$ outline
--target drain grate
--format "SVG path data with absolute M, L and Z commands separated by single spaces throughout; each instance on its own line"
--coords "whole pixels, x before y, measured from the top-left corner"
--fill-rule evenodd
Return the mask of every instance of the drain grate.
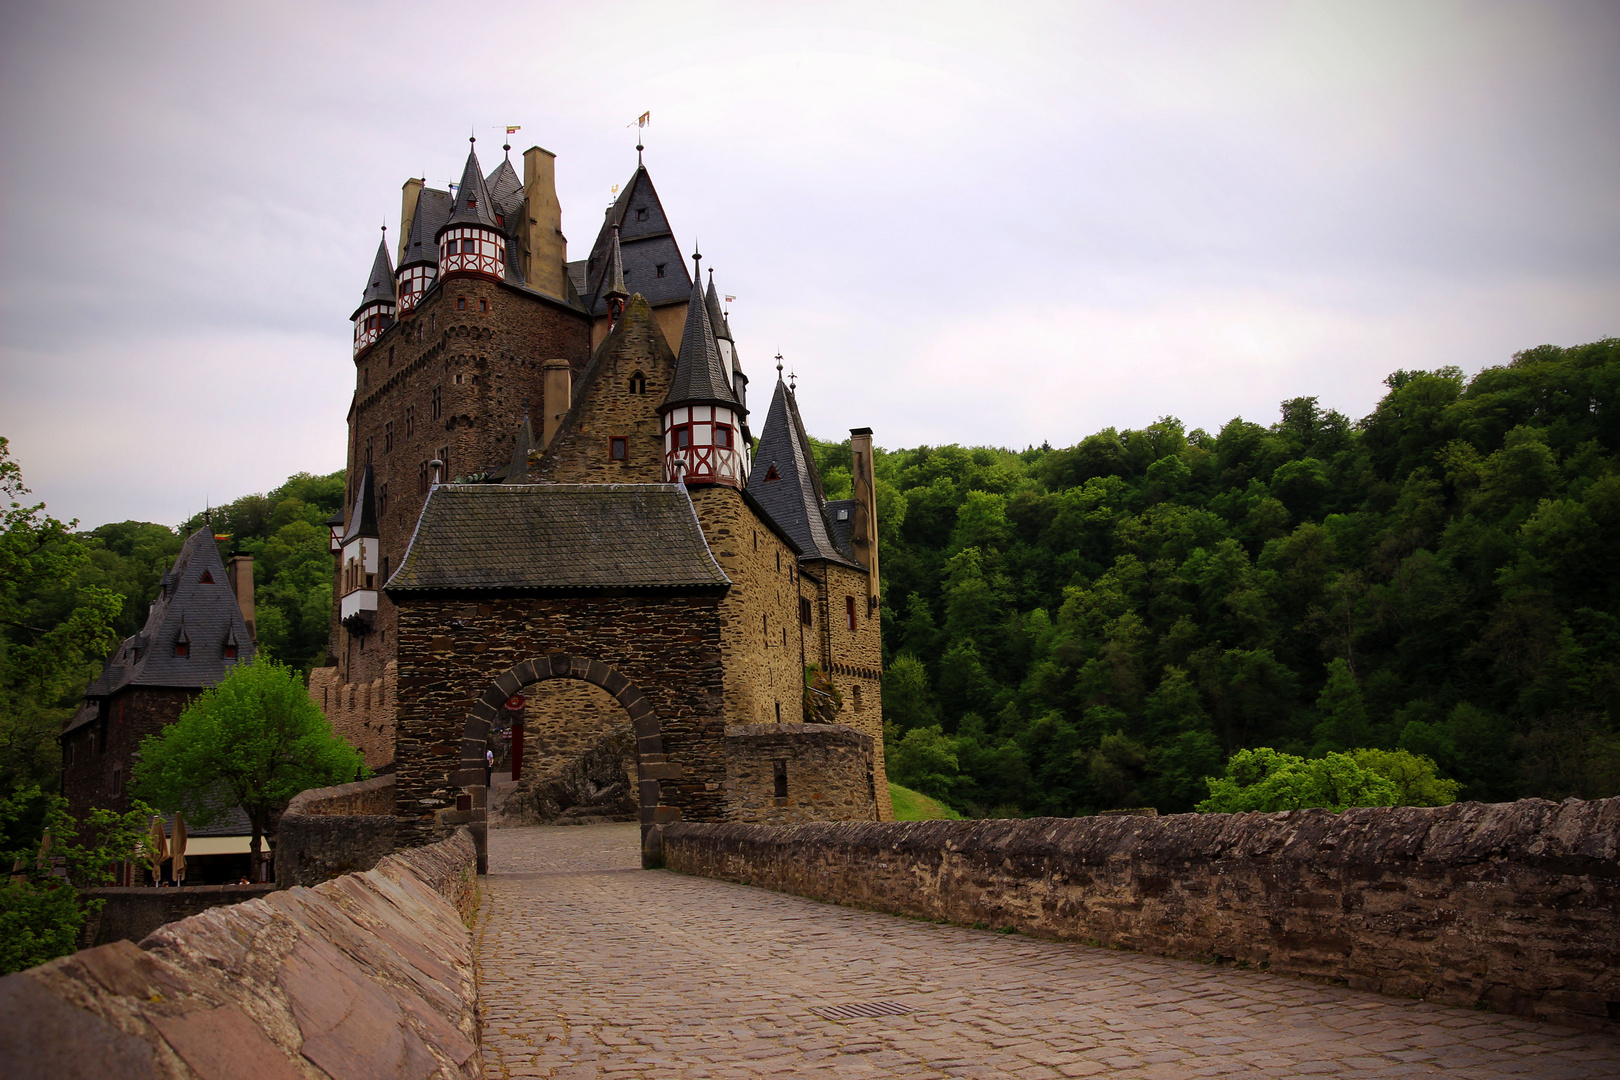
M 896 1002 L 869 1002 L 816 1007 L 809 1010 L 826 1020 L 839 1020 L 890 1015 L 904 1015 L 913 1012 L 912 1007 Z

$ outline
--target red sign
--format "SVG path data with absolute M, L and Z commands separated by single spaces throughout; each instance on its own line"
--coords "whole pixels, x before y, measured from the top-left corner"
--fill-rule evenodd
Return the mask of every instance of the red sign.
M 508 698 L 505 704 L 505 708 L 512 711 L 520 711 L 524 709 L 526 702 L 524 697 L 518 693 Z

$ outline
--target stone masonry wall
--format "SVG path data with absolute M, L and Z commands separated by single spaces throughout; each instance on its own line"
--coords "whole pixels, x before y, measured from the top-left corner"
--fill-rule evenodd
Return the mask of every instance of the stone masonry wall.
M 162 925 L 217 907 L 239 903 L 269 894 L 277 887 L 272 884 L 224 884 L 163 888 L 114 886 L 86 890 L 80 895 L 87 900 L 99 900 L 104 902 L 100 912 L 87 918 L 82 934 L 82 944 L 87 947 L 121 940 L 139 941 Z
M 670 388 L 676 360 L 653 319 L 646 301 L 638 295 L 631 299 L 619 324 L 596 357 L 584 380 L 573 387 L 572 399 L 579 407 L 532 468 L 530 476 L 536 482 L 585 483 L 662 483 L 664 479 L 662 421 L 656 410 Z M 610 438 L 623 437 L 628 440 L 625 460 L 610 459 Z M 631 378 L 638 370 L 645 378 L 643 393 L 632 393 Z
M 102 715 L 64 739 L 64 757 L 71 752 L 71 761 L 64 760 L 62 790 L 70 812 L 80 818 L 96 807 L 125 812 L 129 809 L 129 786 L 136 753 L 142 740 L 177 720 L 197 694 L 195 690 L 131 687 L 105 702 Z
M 689 489 L 711 552 L 733 585 L 721 602 L 725 664 L 725 714 L 727 724 L 799 722 L 802 716 L 803 665 L 814 660 L 814 641 L 807 638 L 799 619 L 797 557 L 785 541 L 765 525 L 737 491 L 724 485 L 701 485 Z
M 843 725 L 785 723 L 729 726 L 726 731 L 727 787 L 733 821 L 781 825 L 809 821 L 875 820 L 877 816 L 872 738 Z M 786 797 L 776 797 L 779 763 L 785 778 Z
M 527 703 L 524 712 L 524 758 L 522 768 L 524 776 L 542 776 L 561 769 L 599 744 L 612 731 L 629 726 L 623 706 L 603 689 L 589 683 L 571 680 L 548 680 L 530 685 L 523 690 Z M 496 748 L 498 756 L 505 752 L 505 739 Z M 505 775 L 510 776 L 509 763 Z
M 347 514 L 361 473 L 368 460 L 373 464 L 379 500 L 380 553 L 391 569 L 399 566 L 426 496 L 419 483 L 423 464 L 439 456 L 447 459 L 446 481 L 483 469 L 504 466 L 510 460 L 518 427 L 526 411 L 537 429 L 549 403 L 543 402 L 543 363 L 550 358 L 568 359 L 576 379 L 589 357 L 589 318 L 524 290 L 474 276 L 454 276 L 430 291 L 419 306 L 383 333 L 356 361 L 355 399 L 349 425 Z M 376 623 L 370 635 L 355 639 L 334 624 L 331 649 L 339 662 L 341 681 L 365 684 L 382 677 L 384 664 L 395 658 L 397 626 L 392 601 L 380 596 Z
M 451 779 L 467 750 L 470 759 L 482 759 L 488 730 L 480 726 L 466 748 L 462 743 L 481 700 L 512 669 L 565 652 L 603 664 L 644 693 L 662 740 L 661 777 L 641 777 L 642 785 L 659 785 L 659 799 L 671 818 L 724 821 L 724 726 L 718 597 L 508 597 L 474 600 L 407 595 L 400 606 L 400 665 L 396 763 L 398 838 L 402 845 L 432 841 L 438 811 L 452 809 L 463 789 Z M 515 674 L 513 692 L 537 678 Z
M 321 707 L 336 734 L 360 751 L 367 766 L 375 770 L 391 765 L 394 755 L 394 729 L 397 704 L 397 662 L 388 659 L 379 678 L 367 683 L 341 682 L 337 665 L 317 668 L 310 673 L 309 693 L 312 700 Z
M 368 873 L 347 875 L 312 889 L 297 889 L 211 911 L 162 927 L 137 945 L 121 940 L 0 979 L 0 1014 L 29 1021 L 0 1024 L 0 1058 L 7 1076 L 22 1080 L 120 1077 L 212 1080 L 435 1076 L 482 1077 L 473 948 L 466 922 L 474 908 L 474 846 L 464 829 L 446 842 L 387 858 Z
M 813 572 L 822 579 L 826 621 L 822 637 L 827 658 L 822 668 L 844 698 L 838 720 L 871 737 L 879 782 L 877 792 L 880 820 L 893 820 L 893 810 L 886 780 L 886 758 L 882 726 L 881 682 L 882 674 L 881 609 L 868 610 L 866 599 L 866 571 L 830 563 L 817 563 Z M 855 630 L 849 628 L 847 599 L 855 601 Z
M 302 792 L 290 802 L 278 825 L 275 867 L 277 887 L 312 886 L 346 873 L 369 870 L 395 849 L 394 776 L 384 776 L 365 781 Z
M 1620 807 L 1620 798 L 1593 802 L 1526 800 L 1511 804 L 1298 811 L 1277 814 L 1134 816 L 970 822 L 820 823 L 783 827 L 677 824 L 664 831 L 664 857 L 669 868 L 867 908 L 1187 958 L 1225 959 L 1344 982 L 1355 988 L 1509 1012 L 1572 1025 L 1620 1029 Z

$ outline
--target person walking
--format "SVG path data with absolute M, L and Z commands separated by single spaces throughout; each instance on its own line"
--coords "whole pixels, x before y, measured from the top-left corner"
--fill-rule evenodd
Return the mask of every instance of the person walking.
M 491 781 L 494 762 L 494 754 L 492 748 L 486 748 L 486 787 L 488 787 Z

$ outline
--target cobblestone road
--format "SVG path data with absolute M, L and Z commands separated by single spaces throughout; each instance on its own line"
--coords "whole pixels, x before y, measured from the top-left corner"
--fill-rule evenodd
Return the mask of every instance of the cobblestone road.
M 485 1018 L 484 1055 L 491 1077 L 1021 1077 L 1171 1078 L 1216 1076 L 1517 1077 L 1538 1079 L 1620 1077 L 1620 1041 L 1499 1015 L 1384 998 L 1290 978 L 907 920 L 714 881 L 640 870 L 636 825 L 495 830 L 490 833 L 491 866 L 477 928 Z M 894 1002 L 911 1012 L 839 1021 L 824 1019 L 812 1009 L 875 1002 Z

